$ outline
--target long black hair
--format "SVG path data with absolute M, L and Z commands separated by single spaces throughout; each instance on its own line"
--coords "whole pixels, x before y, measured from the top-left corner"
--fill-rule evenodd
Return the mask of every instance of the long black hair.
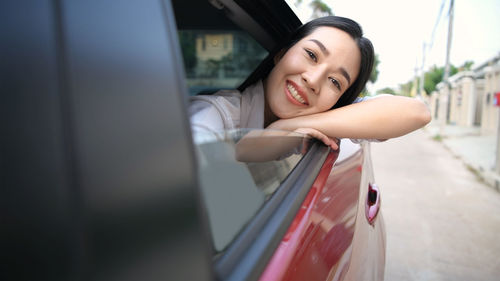
M 358 23 L 350 19 L 336 16 L 327 16 L 312 20 L 301 26 L 289 35 L 288 39 L 277 45 L 268 55 L 248 78 L 237 88 L 241 91 L 259 80 L 262 80 L 269 75 L 274 66 L 274 59 L 277 54 L 282 52 L 283 54 L 299 41 L 313 32 L 316 28 L 324 26 L 337 28 L 349 34 L 356 42 L 361 54 L 361 60 L 359 73 L 357 78 L 349 88 L 345 91 L 341 97 L 333 107 L 336 108 L 351 104 L 359 95 L 364 88 L 367 82 L 370 77 L 374 62 L 374 49 L 372 43 L 367 38 L 363 37 L 362 29 Z

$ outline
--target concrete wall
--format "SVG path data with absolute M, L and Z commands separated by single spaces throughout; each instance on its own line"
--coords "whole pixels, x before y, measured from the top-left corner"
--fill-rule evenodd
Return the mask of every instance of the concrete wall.
M 450 116 L 449 123 L 461 126 L 470 127 L 474 125 L 477 107 L 477 94 L 475 82 L 474 73 L 470 71 L 465 72 L 460 72 L 450 78 L 451 85 L 450 94 Z
M 494 103 L 495 93 L 500 92 L 500 64 L 497 64 L 489 66 L 484 69 L 484 96 L 482 100 L 483 112 L 481 120 L 481 134 L 495 134 L 498 127 L 499 115 L 500 107 L 495 106 Z
M 437 91 L 435 91 L 431 93 L 431 94 L 428 101 L 429 111 L 430 109 L 431 115 L 433 120 L 437 120 L 439 101 L 438 103 L 439 97 L 439 92 Z

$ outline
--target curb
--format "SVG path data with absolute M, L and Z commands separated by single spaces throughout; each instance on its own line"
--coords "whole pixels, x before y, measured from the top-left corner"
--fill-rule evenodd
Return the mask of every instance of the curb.
M 487 167 L 483 167 L 482 165 L 472 162 L 465 158 L 459 153 L 447 144 L 445 140 L 442 139 L 438 141 L 454 156 L 460 159 L 465 166 L 477 177 L 477 179 L 490 187 L 496 191 L 500 193 L 500 175 Z M 433 131 L 428 128 L 423 129 L 432 140 L 434 138 Z M 445 134 L 444 138 L 448 137 Z M 454 137 L 460 137 L 459 135 Z

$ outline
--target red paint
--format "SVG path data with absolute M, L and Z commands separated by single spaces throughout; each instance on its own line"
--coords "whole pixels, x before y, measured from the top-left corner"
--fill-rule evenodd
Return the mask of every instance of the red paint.
M 494 94 L 494 101 L 493 103 L 495 106 L 499 106 L 500 108 L 500 92 L 498 92 Z
M 287 232 L 260 278 L 261 281 L 290 280 L 332 280 L 331 272 L 337 272 L 336 279 L 340 279 L 347 271 L 351 253 L 355 224 L 354 224 L 358 203 L 361 174 L 358 169 L 362 162 L 362 154 L 358 153 L 338 165 L 333 166 L 337 156 L 337 152 L 330 152 L 317 178 Z
M 362 172 L 362 165 L 359 165 L 357 168 L 358 173 L 359 172 Z

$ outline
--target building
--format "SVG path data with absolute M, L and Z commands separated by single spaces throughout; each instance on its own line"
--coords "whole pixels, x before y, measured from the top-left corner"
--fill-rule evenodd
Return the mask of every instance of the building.
M 492 58 L 471 71 L 461 71 L 450 77 L 447 84 L 443 81 L 436 86 L 436 91 L 432 93 L 429 99 L 430 110 L 434 120 L 441 124 L 450 124 L 465 127 L 471 127 L 476 126 L 481 128 L 481 134 L 486 135 L 496 134 L 499 126 L 500 108 L 498 105 L 500 101 L 496 101 L 497 93 L 500 100 L 500 54 Z
M 449 123 L 465 127 L 479 126 L 481 122 L 482 99 L 484 88 L 484 79 L 477 77 L 475 72 L 471 71 L 461 71 L 449 78 L 450 88 L 450 96 Z
M 500 94 L 500 54 L 478 67 L 475 71 L 480 75 L 484 77 L 484 94 L 482 98 L 481 134 L 494 134 L 497 132 L 499 125 L 499 107 L 495 104 L 499 104 L 496 100 L 496 94 Z

